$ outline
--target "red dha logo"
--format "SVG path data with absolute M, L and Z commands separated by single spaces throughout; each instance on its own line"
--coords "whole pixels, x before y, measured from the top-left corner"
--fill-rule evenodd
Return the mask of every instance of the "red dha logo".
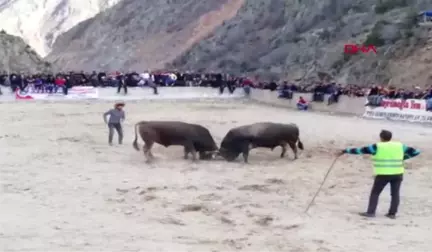
M 377 54 L 377 51 L 375 46 L 371 45 L 363 45 L 349 44 L 345 44 L 344 47 L 344 53 L 349 54 L 356 54 L 360 51 L 364 54 L 366 54 L 372 51 L 376 54 Z

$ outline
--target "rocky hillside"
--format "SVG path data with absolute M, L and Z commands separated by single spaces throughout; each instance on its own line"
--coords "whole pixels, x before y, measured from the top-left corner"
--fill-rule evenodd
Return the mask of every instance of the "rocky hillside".
M 112 8 L 92 18 L 81 23 L 58 38 L 54 44 L 53 50 L 46 58 L 56 65 L 68 69 L 77 69 L 133 70 L 131 69 L 142 70 L 146 68 L 163 67 L 165 63 L 170 62 L 194 44 L 210 34 L 215 28 L 222 24 L 224 20 L 231 19 L 242 4 L 244 0 L 184 0 L 180 1 L 166 0 L 123 0 Z
M 232 73 L 305 80 L 319 76 L 330 76 L 343 83 L 368 84 L 373 82 L 381 84 L 389 83 L 406 86 L 431 84 L 432 76 L 428 68 L 432 58 L 432 53 L 428 49 L 429 31 L 423 27 L 417 27 L 415 18 L 418 11 L 432 9 L 432 0 L 235 0 L 186 0 L 182 1 L 158 0 L 124 0 L 113 8 L 86 21 L 59 37 L 48 59 L 66 68 L 105 69 L 128 69 L 158 68 L 167 62 L 166 67 L 187 70 L 223 71 Z M 350 56 L 343 53 L 344 43 L 376 45 L 379 53 L 361 54 Z
M 22 38 L 14 36 L 8 34 L 4 31 L 0 31 L 0 72 L 12 72 L 19 73 L 17 72 L 33 73 L 50 70 L 51 64 L 45 61 L 27 44 L 26 44 Z
M 58 35 L 68 30 L 80 22 L 94 16 L 98 13 L 116 4 L 119 0 L 24 0 L 0 0 L 0 28 L 11 34 L 22 37 L 28 44 L 34 48 L 39 55 L 46 56 L 51 49 L 52 44 Z
M 249 0 L 240 10 L 237 16 L 220 27 L 209 37 L 197 44 L 174 61 L 172 67 L 191 69 L 221 70 L 237 73 L 255 73 L 261 76 L 281 76 L 290 79 L 302 79 L 316 77 L 318 73 L 326 73 L 342 83 L 369 84 L 373 82 L 381 84 L 392 83 L 398 85 L 424 85 L 428 83 L 428 78 L 432 75 L 428 69 L 432 54 L 423 52 L 429 34 L 424 28 L 416 27 L 415 15 L 418 11 L 432 8 L 432 0 L 417 1 L 413 0 L 325 0 L 318 1 L 310 0 Z M 377 55 L 372 53 L 350 56 L 343 53 L 344 44 L 368 44 L 377 46 Z

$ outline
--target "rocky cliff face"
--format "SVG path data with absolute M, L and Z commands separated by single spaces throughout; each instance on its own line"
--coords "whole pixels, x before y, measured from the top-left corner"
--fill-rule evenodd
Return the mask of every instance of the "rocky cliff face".
M 58 35 L 68 30 L 80 22 L 94 16 L 98 13 L 116 4 L 120 0 L 27 0 L 0 0 L 0 29 L 3 29 L 9 33 L 21 37 L 41 55 L 45 56 L 51 49 L 52 44 Z
M 22 38 L 10 35 L 3 31 L 0 31 L 0 71 L 20 73 L 21 72 L 29 73 L 33 73 L 47 71 L 51 70 L 51 64 L 43 60 L 29 45 L 24 42 Z
M 432 59 L 432 53 L 428 51 L 429 31 L 416 25 L 415 17 L 417 12 L 432 7 L 432 0 L 229 0 L 187 0 L 183 1 L 163 0 L 124 0 L 113 8 L 82 23 L 58 38 L 48 59 L 65 68 L 140 70 L 144 68 L 158 68 L 167 63 L 166 67 L 187 70 L 210 70 L 263 76 L 305 80 L 319 76 L 330 76 L 343 83 L 363 84 L 378 83 L 386 83 L 411 85 L 426 85 L 431 79 L 428 67 Z M 365 44 L 377 46 L 378 53 L 351 55 L 344 54 L 344 44 Z
M 270 1 L 260 0 L 250 0 L 242 7 L 237 16 L 220 27 L 208 38 L 201 41 L 174 61 L 172 67 L 188 69 L 222 70 L 237 73 L 252 73 L 267 77 L 276 76 L 291 79 L 304 79 L 315 77 L 321 72 L 320 76 L 332 76 L 343 83 L 363 84 L 382 83 L 426 85 L 430 75 L 425 73 L 425 63 L 432 58 L 432 54 L 417 53 L 423 49 L 429 33 L 423 28 L 416 27 L 415 15 L 418 11 L 432 6 L 432 1 L 398 0 L 324 0 L 320 1 L 306 0 L 274 0 Z M 344 53 L 344 44 L 368 44 L 377 46 L 377 53 L 360 54 L 351 56 Z M 423 55 L 424 59 L 419 58 L 418 54 Z
M 111 9 L 83 22 L 59 37 L 54 44 L 53 50 L 46 58 L 55 64 L 66 69 L 73 69 L 138 70 L 149 68 L 162 67 L 165 63 L 170 62 L 184 51 L 210 33 L 225 20 L 231 18 L 236 14 L 236 10 L 242 5 L 243 0 L 184 0 L 180 1 L 168 0 L 123 0 Z

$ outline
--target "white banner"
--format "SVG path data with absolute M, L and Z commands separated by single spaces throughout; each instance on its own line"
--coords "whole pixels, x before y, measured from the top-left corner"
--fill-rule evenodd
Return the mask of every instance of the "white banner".
M 93 87 L 81 86 L 76 86 L 68 90 L 68 95 L 64 95 L 61 88 L 56 93 L 46 92 L 24 91 L 20 91 L 18 89 L 14 97 L 18 100 L 36 100 L 69 99 L 77 100 L 88 99 L 95 99 L 99 97 L 98 89 Z
M 365 112 L 363 116 L 367 118 L 382 119 L 396 120 L 413 122 L 432 123 L 432 112 L 427 112 L 426 100 L 412 99 L 405 100 L 399 99 L 383 99 L 379 107 L 370 106 L 366 106 Z

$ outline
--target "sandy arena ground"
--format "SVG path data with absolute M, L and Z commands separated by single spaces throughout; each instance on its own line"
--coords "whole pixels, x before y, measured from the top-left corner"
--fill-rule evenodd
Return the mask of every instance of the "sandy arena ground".
M 429 156 L 432 129 L 414 125 L 298 112 L 233 101 L 220 103 L 204 102 L 142 102 L 127 103 L 126 109 L 127 115 L 125 145 L 109 147 L 107 143 L 107 129 L 102 120 L 102 113 L 111 107 L 111 103 L 1 103 L 0 146 L 0 251 L 236 251 L 431 251 L 432 247 L 432 174 Z M 178 147 L 165 148 L 158 146 L 153 150 L 158 159 L 153 165 L 145 164 L 143 154 L 132 149 L 133 125 L 143 119 L 147 120 L 168 119 L 199 123 L 208 127 L 218 143 L 231 127 L 260 121 L 295 122 L 300 126 L 301 137 L 306 149 L 297 161 L 292 161 L 291 150 L 288 158 L 281 160 L 279 147 L 272 152 L 266 148 L 252 151 L 249 165 L 219 161 L 191 163 L 182 159 L 182 149 Z M 424 152 L 420 157 L 407 162 L 407 172 L 403 186 L 400 216 L 396 221 L 384 217 L 389 205 L 389 188 L 381 196 L 378 218 L 366 221 L 354 213 L 365 210 L 372 181 L 372 170 L 368 157 L 345 156 L 340 159 L 310 213 L 310 217 L 302 213 L 315 192 L 334 157 L 335 151 L 345 147 L 363 146 L 377 140 L 377 135 L 382 128 L 392 130 L 396 138 Z

